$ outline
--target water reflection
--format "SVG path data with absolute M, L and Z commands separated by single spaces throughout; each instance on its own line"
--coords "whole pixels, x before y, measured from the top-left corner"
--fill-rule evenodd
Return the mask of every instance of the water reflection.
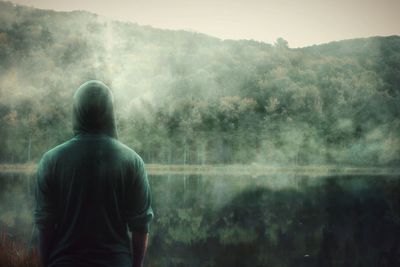
M 151 240 L 147 262 L 148 266 L 400 266 L 400 177 L 392 176 L 358 176 L 312 177 L 289 175 L 274 175 L 262 177 L 226 176 L 217 177 L 195 175 L 181 176 L 149 176 L 153 194 L 153 206 L 156 216 L 151 231 Z M 13 239 L 23 241 L 28 245 L 36 237 L 32 233 L 33 176 L 4 174 L 0 178 L 0 230 L 10 235 Z

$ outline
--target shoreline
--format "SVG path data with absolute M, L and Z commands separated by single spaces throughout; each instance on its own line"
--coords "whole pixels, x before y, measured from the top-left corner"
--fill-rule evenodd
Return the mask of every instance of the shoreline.
M 330 175 L 400 175 L 400 168 L 368 167 L 345 167 L 330 165 L 316 165 L 294 166 L 278 166 L 251 164 L 249 165 L 234 164 L 224 165 L 177 165 L 155 164 L 145 164 L 149 175 L 166 175 L 170 174 L 181 175 L 197 175 L 250 176 L 259 176 L 275 174 L 290 174 L 310 176 L 317 176 L 321 175 L 325 176 Z M 31 174 L 35 173 L 37 167 L 36 164 L 28 163 L 23 164 L 0 164 L 0 173 L 14 173 Z

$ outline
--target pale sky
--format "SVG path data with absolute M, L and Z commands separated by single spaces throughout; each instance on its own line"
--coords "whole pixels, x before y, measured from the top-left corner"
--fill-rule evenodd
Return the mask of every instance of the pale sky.
M 291 47 L 299 47 L 339 40 L 363 37 L 377 36 L 400 35 L 400 0 L 113 0 L 109 1 L 101 0 L 11 0 L 15 3 L 45 9 L 50 9 L 62 11 L 84 10 L 118 20 L 134 22 L 143 25 L 150 25 L 157 28 L 190 30 L 207 34 L 223 39 L 252 39 L 269 43 L 273 43 L 279 37 L 286 39 Z

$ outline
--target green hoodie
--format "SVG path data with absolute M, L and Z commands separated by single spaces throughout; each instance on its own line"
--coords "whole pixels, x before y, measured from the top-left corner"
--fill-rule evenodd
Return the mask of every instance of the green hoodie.
M 34 213 L 34 220 L 39 229 L 54 228 L 54 236 L 48 261 L 49 266 L 131 266 L 131 257 L 130 240 L 127 230 L 138 232 L 149 232 L 149 224 L 153 217 L 150 189 L 143 161 L 137 153 L 118 141 L 113 106 L 113 96 L 108 87 L 99 81 L 89 81 L 78 88 L 74 96 L 73 115 L 73 124 L 75 137 L 45 153 L 39 164 L 37 175 L 36 206 Z

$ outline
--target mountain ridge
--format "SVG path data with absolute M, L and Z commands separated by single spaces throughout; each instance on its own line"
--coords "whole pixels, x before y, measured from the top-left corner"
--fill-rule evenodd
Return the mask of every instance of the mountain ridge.
M 17 4 L 10 1 L 6 1 L 0 0 L 0 5 L 3 11 L 5 7 L 9 10 L 10 8 L 17 9 L 25 9 L 25 11 L 37 12 L 38 13 L 49 13 L 53 15 L 68 15 L 87 16 L 97 18 L 101 18 L 105 20 L 119 23 L 128 25 L 141 27 L 149 30 L 162 31 L 181 33 L 188 34 L 194 34 L 201 35 L 207 38 L 213 38 L 219 41 L 233 41 L 255 43 L 261 43 L 267 45 L 273 45 L 266 42 L 252 39 L 224 39 L 204 33 L 200 32 L 181 29 L 172 29 L 160 28 L 154 27 L 150 25 L 143 25 L 136 22 L 120 20 L 111 18 L 88 11 L 84 10 L 58 11 L 50 9 L 45 9 L 29 6 Z M 294 49 L 307 49 L 312 47 L 321 46 L 330 46 L 334 45 L 339 42 L 344 42 L 355 41 L 379 38 L 400 38 L 400 36 L 396 35 L 391 35 L 387 36 L 379 36 L 361 37 L 357 37 L 348 39 L 328 41 L 327 43 L 313 44 L 301 47 L 291 48 Z

